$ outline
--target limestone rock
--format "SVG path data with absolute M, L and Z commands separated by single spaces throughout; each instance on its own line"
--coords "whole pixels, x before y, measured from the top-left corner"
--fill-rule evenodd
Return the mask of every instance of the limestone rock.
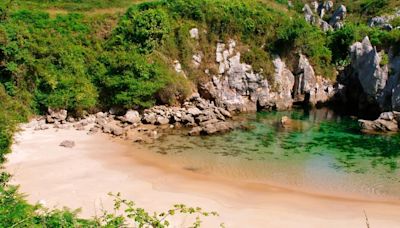
M 188 32 L 190 33 L 190 37 L 197 40 L 199 39 L 199 32 L 198 28 L 193 28 Z
M 343 25 L 342 23 L 345 18 L 347 13 L 347 9 L 344 5 L 340 5 L 338 9 L 334 12 L 332 17 L 331 18 L 329 22 L 329 24 L 335 28 L 339 28 Z
M 380 56 L 376 49 L 372 46 L 368 37 L 365 37 L 361 43 L 357 42 L 351 46 L 351 65 L 358 79 L 361 84 L 363 91 L 369 96 L 375 98 L 380 90 L 381 90 L 385 87 L 388 76 L 388 69 L 380 66 L 381 57 Z
M 313 12 L 311 8 L 308 4 L 305 4 L 302 10 L 304 14 L 304 17 L 306 21 L 311 23 L 313 19 L 312 20 L 313 16 Z
M 142 122 L 141 121 L 141 117 L 139 113 L 139 112 L 132 110 L 128 110 L 124 116 L 123 117 L 123 121 L 126 122 L 133 124 L 138 123 Z

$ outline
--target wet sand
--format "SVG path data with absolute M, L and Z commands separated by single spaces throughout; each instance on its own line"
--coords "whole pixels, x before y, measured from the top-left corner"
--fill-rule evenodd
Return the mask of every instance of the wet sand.
M 199 206 L 206 210 L 219 212 L 220 218 L 204 218 L 203 227 L 216 227 L 222 222 L 228 227 L 367 227 L 364 213 L 365 209 L 371 227 L 400 227 L 400 202 L 351 199 L 337 196 L 325 196 L 264 185 L 259 185 L 198 174 L 193 171 L 181 169 L 153 157 L 143 152 L 143 148 L 132 143 L 101 134 L 88 136 L 85 131 L 51 129 L 43 131 L 34 131 L 25 127 L 16 137 L 16 142 L 5 166 L 8 171 L 14 174 L 13 183 L 21 185 L 21 191 L 27 194 L 28 200 L 33 203 L 40 201 L 51 207 L 59 207 L 82 208 L 81 216 L 88 217 L 101 214 L 101 208 L 112 209 L 112 199 L 106 194 L 120 192 L 124 198 L 135 201 L 137 205 L 151 211 L 163 211 L 180 202 L 190 206 Z M 187 225 L 191 218 L 180 217 L 173 220 L 176 227 Z M 74 140 L 77 145 L 73 148 L 63 148 L 58 145 L 64 140 Z

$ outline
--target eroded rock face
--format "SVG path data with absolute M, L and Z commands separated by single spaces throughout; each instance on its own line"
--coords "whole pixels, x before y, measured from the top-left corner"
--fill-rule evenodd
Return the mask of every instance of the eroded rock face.
M 343 22 L 346 17 L 347 12 L 347 8 L 343 5 L 340 5 L 336 11 L 333 14 L 330 20 L 329 19 L 329 24 L 335 28 L 336 29 L 341 29 L 339 28 L 343 27 Z
M 304 55 L 300 55 L 297 73 L 295 77 L 283 61 L 277 56 L 273 61 L 275 70 L 270 83 L 262 73 L 255 73 L 250 65 L 241 62 L 240 53 L 236 52 L 233 45 L 217 44 L 216 62 L 220 65 L 219 75 L 213 75 L 211 81 L 200 85 L 200 90 L 203 96 L 215 101 L 217 106 L 226 108 L 227 110 L 241 112 L 256 111 L 260 109 L 270 109 L 285 110 L 291 108 L 294 101 L 305 102 L 313 104 L 326 101 L 333 96 L 334 90 L 331 82 L 316 76 L 312 67 L 308 60 Z M 223 49 L 228 46 L 228 49 Z
M 386 84 L 388 77 L 388 71 L 387 67 L 380 67 L 381 58 L 379 54 L 376 49 L 372 46 L 368 37 L 365 37 L 362 42 L 358 42 L 352 45 L 350 49 L 351 55 L 351 65 L 360 82 L 364 92 L 368 95 L 375 98 L 379 91 L 383 90 Z
M 350 47 L 351 63 L 350 65 L 341 78 L 339 78 L 339 83 L 344 84 L 345 103 L 351 108 L 357 109 L 360 114 L 364 113 L 364 114 L 368 113 L 373 116 L 385 110 L 390 111 L 392 90 L 397 83 L 388 81 L 388 66 L 381 66 L 381 57 L 377 50 L 372 46 L 368 37 L 365 37 L 362 42 L 357 42 Z
M 287 67 L 285 63 L 277 56 L 273 61 L 273 63 L 275 68 L 274 79 L 276 90 L 277 92 L 270 92 L 270 98 L 275 102 L 277 110 L 283 110 L 291 108 L 293 104 L 293 99 L 292 95 L 295 82 L 295 78 L 293 74 Z M 261 106 L 266 106 L 267 104 L 262 103 Z
M 314 105 L 318 103 L 322 103 L 326 102 L 333 97 L 335 92 L 332 83 L 325 79 L 321 77 L 316 75 L 311 65 L 308 60 L 304 55 L 300 55 L 300 57 L 297 72 L 298 73 L 295 77 L 295 81 L 293 94 L 295 102 L 302 102 L 309 103 Z
M 226 108 L 229 111 L 241 111 L 239 112 L 253 111 L 257 111 L 257 101 L 268 96 L 269 89 L 268 86 L 268 81 L 263 79 L 263 76 L 253 71 L 251 66 L 241 62 L 241 57 L 240 53 L 235 53 L 234 49 L 236 45 L 236 41 L 231 41 L 226 45 L 221 43 L 217 44 L 216 61 L 219 66 L 219 75 L 214 75 L 211 82 L 201 85 L 201 89 L 207 92 L 210 97 L 216 101 L 217 106 Z
M 304 16 L 304 17 L 306 21 L 311 23 L 313 20 L 313 12 L 311 8 L 308 4 L 305 4 L 302 10 L 303 10 Z

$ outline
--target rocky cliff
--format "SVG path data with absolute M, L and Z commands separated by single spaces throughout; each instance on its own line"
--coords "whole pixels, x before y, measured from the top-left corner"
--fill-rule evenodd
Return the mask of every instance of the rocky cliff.
M 262 109 L 272 110 L 270 109 L 283 110 L 291 108 L 294 102 L 314 105 L 328 101 L 336 93 L 332 82 L 316 75 L 306 56 L 300 54 L 298 57 L 298 62 L 296 71 L 292 72 L 281 58 L 275 57 L 273 61 L 274 67 L 274 74 L 269 81 L 263 72 L 255 73 L 252 66 L 241 61 L 241 53 L 235 50 L 236 42 L 232 40 L 228 44 L 218 43 L 215 54 L 216 58 L 215 61 L 218 66 L 218 74 L 213 75 L 209 74 L 211 81 L 199 85 L 199 90 L 202 95 L 215 101 L 217 105 L 225 108 L 230 111 L 244 112 L 249 111 L 256 111 Z
M 400 67 L 400 57 L 395 55 L 391 50 L 389 54 L 389 64 L 384 64 L 382 59 L 385 54 L 384 51 L 378 52 L 376 48 L 372 46 L 368 37 L 365 37 L 362 42 L 357 42 L 350 47 L 351 57 L 351 63 L 338 79 L 338 81 L 342 86 L 342 100 L 345 105 L 354 109 L 361 115 L 370 114 L 370 116 L 378 116 L 380 112 L 391 111 L 400 111 L 400 101 L 399 97 L 400 89 L 399 79 Z

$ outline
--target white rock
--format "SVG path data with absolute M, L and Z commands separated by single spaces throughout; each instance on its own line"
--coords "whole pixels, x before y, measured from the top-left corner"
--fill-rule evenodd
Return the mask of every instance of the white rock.
M 197 39 L 198 41 L 199 37 L 199 32 L 197 28 L 193 28 L 188 32 L 190 33 L 190 37 L 194 39 Z

